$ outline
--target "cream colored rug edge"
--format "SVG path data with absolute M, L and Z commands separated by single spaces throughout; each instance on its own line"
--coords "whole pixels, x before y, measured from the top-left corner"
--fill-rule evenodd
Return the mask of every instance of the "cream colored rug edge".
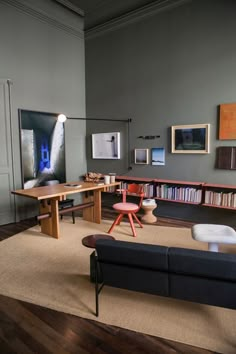
M 124 328 L 196 346 L 223 353 L 235 353 L 236 343 L 235 328 L 236 318 L 235 311 L 155 296 L 106 287 L 102 291 L 100 295 L 100 318 L 96 318 L 93 313 L 95 309 L 94 286 L 89 281 L 89 256 L 92 250 L 81 246 L 81 238 L 92 233 L 106 233 L 111 222 L 105 220 L 100 226 L 79 220 L 75 226 L 68 220 L 60 224 L 62 233 L 60 239 L 56 240 L 40 234 L 37 227 L 33 228 L 0 243 L 0 290 L 1 294 L 56 310 Z M 130 228 L 123 223 L 115 232 L 114 236 L 118 239 L 124 239 L 132 242 L 155 243 L 190 248 L 206 248 L 205 244 L 198 244 L 192 240 L 188 229 L 170 228 L 146 225 L 144 229 L 138 229 L 138 235 L 136 239 L 130 236 Z

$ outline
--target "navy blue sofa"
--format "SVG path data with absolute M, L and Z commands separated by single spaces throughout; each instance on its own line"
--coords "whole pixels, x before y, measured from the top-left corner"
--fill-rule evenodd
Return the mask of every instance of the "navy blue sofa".
M 106 240 L 97 240 L 96 245 L 95 270 L 96 316 L 99 316 L 99 294 L 104 285 L 163 296 L 233 309 L 236 309 L 236 255 L 172 247 L 145 244 L 122 241 Z

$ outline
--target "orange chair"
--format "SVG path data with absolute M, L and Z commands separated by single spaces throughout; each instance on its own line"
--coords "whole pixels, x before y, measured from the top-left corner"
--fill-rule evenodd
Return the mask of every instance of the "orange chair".
M 141 228 L 143 227 L 143 226 L 137 217 L 136 214 L 140 209 L 142 204 L 142 202 L 144 195 L 142 186 L 138 184 L 129 184 L 127 189 L 120 189 L 116 190 L 122 192 L 122 201 L 121 203 L 117 203 L 113 205 L 113 208 L 119 213 L 109 230 L 108 233 L 111 233 L 115 226 L 120 224 L 121 221 L 124 215 L 127 214 L 131 227 L 133 234 L 134 238 L 135 237 L 137 236 L 133 220 L 133 218 L 137 221 Z M 127 194 L 132 195 L 139 196 L 140 198 L 139 204 L 131 203 L 127 202 L 126 199 Z

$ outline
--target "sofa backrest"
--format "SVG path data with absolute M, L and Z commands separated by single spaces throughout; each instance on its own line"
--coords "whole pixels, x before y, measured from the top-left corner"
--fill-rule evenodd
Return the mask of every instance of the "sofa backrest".
M 168 271 L 168 247 L 155 245 L 146 244 L 123 241 L 105 240 L 101 239 L 96 242 L 96 248 L 99 262 L 108 263 L 121 264 L 134 267 L 144 268 L 162 271 Z
M 169 250 L 169 272 L 178 274 L 196 276 L 200 277 L 216 279 L 226 281 L 236 281 L 236 254 L 230 254 L 214 252 L 197 250 L 180 248 L 170 247 Z
M 100 271 L 102 275 L 103 281 L 106 285 L 142 292 L 164 296 L 169 296 L 168 269 L 168 255 L 167 257 L 168 248 L 163 246 L 156 246 L 144 244 L 123 241 L 103 240 L 98 240 L 96 243 L 96 248 Z

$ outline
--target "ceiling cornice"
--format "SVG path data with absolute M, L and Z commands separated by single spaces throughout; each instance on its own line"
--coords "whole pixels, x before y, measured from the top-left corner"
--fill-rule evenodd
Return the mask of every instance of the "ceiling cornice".
M 72 4 L 70 1 L 66 0 L 54 0 L 59 3 L 65 7 L 80 15 L 84 17 L 84 11 L 78 7 Z
M 37 2 L 38 6 L 36 8 L 35 3 L 36 2 L 31 2 L 28 0 L 0 0 L 1 2 L 16 8 L 20 11 L 21 11 L 39 20 L 47 23 L 54 27 L 58 28 L 74 36 L 84 39 L 84 31 L 74 24 L 69 23 L 57 18 L 59 17 L 55 14 L 52 14 L 52 12 L 47 11 L 47 8 L 43 6 L 46 3 Z M 60 6 L 59 3 L 58 6 Z
M 173 8 L 178 7 L 184 4 L 193 1 L 191 0 L 160 0 L 148 5 L 147 5 L 116 18 L 106 22 L 106 23 L 99 25 L 85 31 L 85 39 L 88 40 L 93 38 L 104 34 L 104 33 L 116 30 L 129 24 L 137 22 L 146 17 L 154 15 L 159 12 L 166 11 Z

